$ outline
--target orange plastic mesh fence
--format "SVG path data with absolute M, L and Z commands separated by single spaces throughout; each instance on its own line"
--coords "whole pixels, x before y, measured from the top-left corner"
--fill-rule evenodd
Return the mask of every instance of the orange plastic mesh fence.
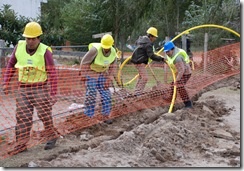
M 8 151 L 11 151 L 17 145 L 16 138 L 20 144 L 27 143 L 27 147 L 29 148 L 45 142 L 49 140 L 104 121 L 110 119 L 137 111 L 142 109 L 169 105 L 171 101 L 170 91 L 171 92 L 172 75 L 168 66 L 161 63 L 153 63 L 145 69 L 147 74 L 147 83 L 143 91 L 141 90 L 139 95 L 134 93 L 136 82 L 137 80 L 125 86 L 120 86 L 114 81 L 110 86 L 108 91 L 103 91 L 98 82 L 94 83 L 91 78 L 87 89 L 85 83 L 81 81 L 81 76 L 85 76 L 86 72 L 79 75 L 79 68 L 74 67 L 60 66 L 56 67 L 57 75 L 57 85 L 58 89 L 56 97 L 57 102 L 52 106 L 53 99 L 49 96 L 50 84 L 44 84 L 36 86 L 22 85 L 18 84 L 18 74 L 16 71 L 10 82 L 7 96 L 2 90 L 0 97 L 0 118 L 0 155 L 2 159 L 9 156 Z M 240 74 L 240 42 L 210 51 L 206 53 L 193 53 L 194 69 L 190 78 L 186 85 L 186 90 L 191 98 L 205 87 L 217 81 L 236 74 Z M 138 72 L 133 64 L 126 64 L 122 70 L 121 79 L 124 84 L 134 78 Z M 182 103 L 182 98 L 177 94 L 176 103 Z M 2 69 L 1 83 L 3 81 L 6 69 Z M 85 104 L 89 107 L 84 115 Z M 101 82 L 103 77 L 99 76 Z M 85 92 L 88 88 L 90 92 Z M 111 99 L 108 97 L 111 93 Z M 110 113 L 110 116 L 105 115 Z

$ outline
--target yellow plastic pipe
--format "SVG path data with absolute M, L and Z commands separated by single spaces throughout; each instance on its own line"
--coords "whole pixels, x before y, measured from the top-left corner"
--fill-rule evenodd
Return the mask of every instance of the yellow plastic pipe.
M 240 37 L 240 34 L 235 31 L 231 29 L 220 25 L 212 24 L 203 24 L 205 25 L 201 25 L 193 27 L 182 32 L 171 40 L 172 42 L 184 34 L 186 34 L 193 30 L 199 29 L 200 28 L 209 27 L 213 27 L 223 29 L 228 31 Z M 131 56 L 127 58 L 121 65 L 118 72 L 118 83 L 121 84 L 122 84 L 121 79 L 121 73 L 122 69 L 126 63 L 130 60 L 132 56 Z M 172 113 L 172 110 L 174 105 L 176 94 L 176 87 L 174 84 L 174 90 L 172 99 L 168 114 L 169 113 Z M 134 81 L 139 75 L 138 73 L 133 79 L 123 85 L 127 85 Z M 176 82 L 176 78 L 175 74 L 171 68 L 170 68 L 172 73 L 174 82 Z M 156 54 L 160 54 L 163 51 L 164 47 L 160 49 Z
M 201 25 L 193 27 L 184 31 L 172 39 L 171 41 L 173 41 L 180 37 L 182 35 L 188 33 L 193 30 L 206 27 L 212 27 L 221 28 L 230 32 L 238 36 L 239 38 L 240 36 L 241 35 L 233 30 L 223 26 L 212 24 L 204 24 L 206 25 Z M 174 90 L 172 99 L 170 107 L 168 113 L 172 113 L 173 108 L 176 96 L 177 88 L 176 90 L 176 85 L 174 85 Z M 174 82 L 176 82 L 176 78 L 175 74 L 172 69 L 171 70 L 173 77 Z M 164 48 L 161 48 L 158 53 L 162 52 Z

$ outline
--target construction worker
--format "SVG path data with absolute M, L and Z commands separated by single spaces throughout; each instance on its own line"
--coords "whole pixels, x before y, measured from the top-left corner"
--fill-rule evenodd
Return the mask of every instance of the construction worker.
M 115 48 L 113 47 L 114 41 L 113 37 L 109 34 L 105 34 L 101 39 L 101 43 L 93 43 L 89 44 L 89 50 L 81 60 L 80 69 L 81 80 L 86 83 L 86 92 L 84 114 L 89 117 L 93 117 L 95 110 L 97 91 L 97 89 L 101 96 L 102 109 L 101 112 L 106 123 L 111 124 L 112 120 L 109 117 L 111 111 L 112 105 L 111 93 L 109 89 L 108 89 L 111 84 L 111 82 L 114 78 L 115 73 L 116 69 L 116 59 L 117 57 Z
M 136 41 L 137 43 L 137 47 L 134 51 L 132 55 L 131 62 L 134 64 L 138 71 L 139 75 L 139 77 L 135 87 L 135 95 L 138 96 L 142 94 L 148 80 L 148 74 L 146 68 L 147 63 L 148 65 L 149 60 L 160 61 L 164 61 L 164 58 L 159 55 L 154 54 L 155 49 L 154 48 L 153 43 L 157 38 L 158 37 L 157 30 L 155 27 L 151 27 L 146 31 L 147 35 L 143 36 L 140 36 L 138 40 Z
M 192 108 L 192 102 L 189 97 L 187 92 L 184 86 L 190 78 L 191 76 L 192 71 L 190 66 L 189 64 L 190 60 L 188 55 L 187 54 L 184 50 L 179 48 L 175 46 L 173 42 L 169 41 L 164 44 L 164 51 L 166 55 L 169 66 L 172 68 L 176 75 L 176 83 L 172 82 L 172 85 L 175 85 L 177 86 L 177 91 L 182 99 L 185 105 L 185 108 Z M 169 98 L 172 98 L 173 92 L 173 86 L 171 88 L 170 95 L 171 97 Z
M 13 150 L 9 152 L 10 155 L 14 155 L 23 151 L 27 151 L 27 143 L 30 138 L 30 133 L 33 123 L 33 117 L 34 107 L 36 108 L 38 117 L 43 123 L 48 140 L 44 148 L 46 150 L 54 148 L 57 138 L 56 130 L 54 127 L 52 117 L 52 105 L 56 102 L 55 97 L 57 93 L 57 74 L 54 65 L 51 48 L 41 42 L 40 36 L 43 34 L 41 26 L 36 22 L 29 22 L 25 27 L 23 35 L 25 38 L 25 40 L 20 40 L 14 49 L 7 66 L 7 70 L 4 76 L 4 80 L 3 91 L 7 95 L 9 91 L 9 83 L 13 75 L 16 70 L 18 71 L 18 93 L 16 99 L 16 119 L 17 121 L 15 129 L 16 137 L 16 145 Z M 49 83 L 52 89 L 49 92 Z

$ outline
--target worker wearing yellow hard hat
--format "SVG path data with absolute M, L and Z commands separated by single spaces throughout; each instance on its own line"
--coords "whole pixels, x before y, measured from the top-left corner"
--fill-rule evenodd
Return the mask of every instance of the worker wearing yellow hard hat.
M 110 49 L 114 43 L 114 40 L 112 36 L 108 34 L 107 34 L 103 36 L 101 40 L 101 45 L 103 49 Z
M 138 40 L 136 41 L 137 45 L 137 47 L 134 51 L 132 55 L 131 62 L 134 64 L 138 71 L 139 75 L 139 77 L 135 87 L 135 95 L 138 96 L 142 94 L 148 80 L 148 75 L 146 67 L 150 60 L 159 61 L 164 61 L 164 58 L 159 55 L 155 54 L 155 49 L 153 43 L 156 39 L 158 36 L 158 32 L 156 28 L 155 27 L 151 27 L 146 31 L 147 35 L 143 36 L 140 36 Z
M 155 27 L 151 27 L 147 30 L 147 34 L 150 34 L 154 36 L 154 37 L 158 37 L 158 32 L 156 28 Z
M 26 24 L 24 31 L 23 36 L 26 40 L 20 40 L 16 46 L 10 58 L 4 78 L 4 82 L 3 91 L 8 95 L 10 81 L 14 74 L 13 70 L 18 70 L 18 94 L 16 98 L 16 127 L 15 131 L 16 135 L 16 144 L 13 150 L 7 152 L 11 155 L 14 155 L 18 153 L 23 152 L 27 150 L 27 144 L 30 138 L 31 129 L 33 124 L 33 120 L 32 122 L 35 107 L 37 111 L 37 115 L 43 123 L 46 132 L 50 135 L 48 140 L 44 148 L 46 150 L 54 148 L 57 138 L 57 133 L 53 123 L 52 116 L 52 106 L 56 101 L 55 97 L 57 93 L 57 76 L 51 51 L 49 46 L 42 43 L 40 37 L 43 34 L 41 26 L 36 22 L 30 22 Z M 50 83 L 51 89 L 48 88 Z
M 43 34 L 41 26 L 36 22 L 31 22 L 27 24 L 24 30 L 23 37 L 30 38 L 34 38 L 39 36 Z
M 96 101 L 97 91 L 100 93 L 101 97 L 102 111 L 101 109 L 102 116 L 106 121 L 106 123 L 112 123 L 112 121 L 109 117 L 111 111 L 112 105 L 111 93 L 109 89 L 111 82 L 114 78 L 116 66 L 116 60 L 117 56 L 115 48 L 113 47 L 114 41 L 113 37 L 109 34 L 105 34 L 101 39 L 100 43 L 93 43 L 89 44 L 88 48 L 89 50 L 81 60 L 80 69 L 81 80 L 86 83 L 86 92 L 84 114 L 89 117 L 93 117 L 95 113 L 95 109 Z

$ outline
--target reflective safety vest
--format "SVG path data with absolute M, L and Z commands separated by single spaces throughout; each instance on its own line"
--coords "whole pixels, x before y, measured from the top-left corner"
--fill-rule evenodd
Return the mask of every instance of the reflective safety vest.
M 94 71 L 99 72 L 103 72 L 107 70 L 108 70 L 109 67 L 111 63 L 113 63 L 117 56 L 116 51 L 113 47 L 111 47 L 111 51 L 109 56 L 108 57 L 104 56 L 102 50 L 101 43 L 92 43 L 90 44 L 89 45 L 89 50 L 93 47 L 95 47 L 97 50 L 97 55 L 94 60 L 92 64 L 91 63 L 90 68 Z
M 44 82 L 47 80 L 47 76 L 45 64 L 44 54 L 45 54 L 47 49 L 49 49 L 51 52 L 51 48 L 41 43 L 39 45 L 36 51 L 33 55 L 28 54 L 26 51 L 26 41 L 21 40 L 21 41 L 18 42 L 18 45 L 15 54 L 17 61 L 17 62 L 14 67 L 18 69 L 18 80 L 23 83 L 29 83 Z
M 182 55 L 184 59 L 185 62 L 188 63 L 190 62 L 189 56 L 187 54 L 183 49 L 178 48 L 179 50 L 179 52 L 171 58 L 167 55 L 167 60 L 170 67 L 174 72 L 175 74 L 177 72 L 176 68 L 174 64 L 174 62 L 178 55 Z

